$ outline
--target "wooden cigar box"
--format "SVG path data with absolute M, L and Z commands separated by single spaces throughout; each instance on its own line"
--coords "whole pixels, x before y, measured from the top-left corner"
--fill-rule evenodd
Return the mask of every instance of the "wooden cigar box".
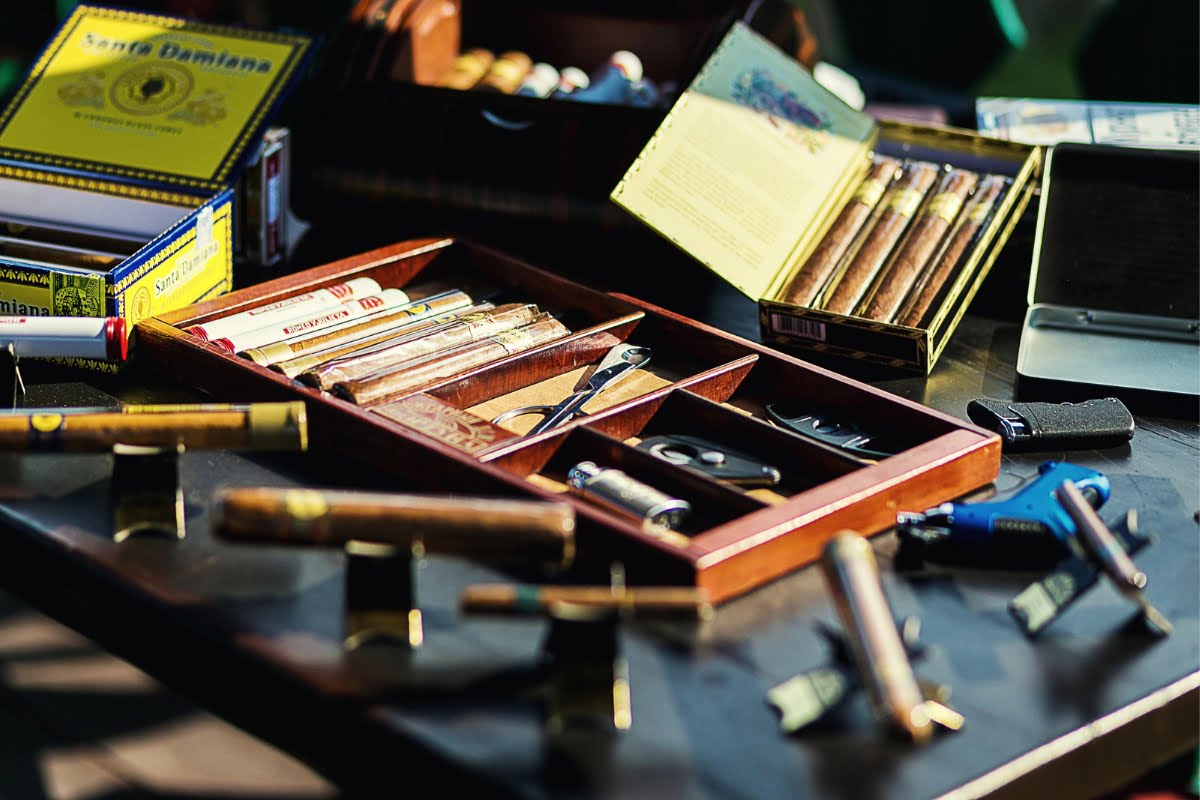
M 307 36 L 205 24 L 181 18 L 83 5 L 71 11 L 0 116 L 0 314 L 32 316 L 121 316 L 129 323 L 227 291 L 233 279 L 234 181 L 248 146 L 258 140 L 282 98 L 303 70 L 312 42 Z M 73 359 L 93 368 L 116 369 L 111 362 Z
M 403 242 L 209 300 L 140 323 L 136 329 L 135 354 L 180 381 L 227 401 L 305 400 L 308 409 L 311 447 L 320 457 L 349 459 L 378 471 L 397 490 L 498 493 L 568 500 L 577 508 L 579 563 L 600 568 L 620 559 L 631 583 L 692 585 L 706 588 L 720 602 L 815 560 L 825 539 L 845 528 L 871 535 L 893 526 L 898 511 L 924 509 L 986 485 L 998 475 L 999 437 L 962 421 L 627 296 L 600 293 L 470 241 L 448 238 Z M 454 284 L 486 296 L 533 302 L 563 321 L 572 332 L 565 338 L 413 390 L 384 406 L 369 410 L 295 381 L 184 332 L 183 328 L 363 275 L 419 295 L 423 286 Z M 569 468 L 588 460 L 619 470 L 693 507 L 683 526 L 669 531 L 653 528 L 566 490 Z M 530 403 L 557 402 L 571 392 L 611 348 L 624 342 L 652 349 L 648 364 L 586 406 L 587 415 L 533 436 L 517 435 L 530 420 L 490 423 L 500 412 Z M 740 488 L 656 456 L 637 443 L 662 434 L 698 436 L 779 470 L 781 481 L 771 488 Z M 896 454 L 867 462 L 830 443 L 819 443 L 768 422 L 767 404 L 790 415 L 804 411 L 870 430 Z
M 616 203 L 757 303 L 763 340 L 830 363 L 865 363 L 923 374 L 929 373 L 1029 202 L 1041 168 L 1041 147 L 983 137 L 968 130 L 871 118 L 852 109 L 818 83 L 800 64 L 748 27 L 736 24 L 697 74 L 610 196 Z M 857 192 L 876 155 L 1008 178 L 1008 187 L 988 215 L 927 312 L 914 323 L 874 320 L 861 313 L 872 293 L 846 311 L 829 311 L 825 302 L 846 265 L 843 259 L 814 303 L 802 304 L 789 300 L 787 290 Z M 936 190 L 931 189 L 912 214 L 914 221 Z M 911 224 L 890 252 L 893 256 L 904 246 Z
M 790 50 L 799 49 L 800 36 L 791 5 L 782 0 L 637 3 L 629 0 L 591 0 L 568 3 L 550 0 L 372 3 L 367 0 L 330 43 L 315 74 L 308 107 L 312 117 L 298 125 L 296 163 L 305 165 L 297 181 L 297 209 L 303 217 L 338 206 L 351 221 L 370 215 L 469 213 L 489 220 L 577 222 L 588 225 L 633 227 L 632 222 L 608 201 L 608 193 L 664 117 L 669 101 L 647 106 L 589 103 L 439 87 L 436 79 L 460 52 L 482 47 L 496 55 L 515 49 L 560 71 L 570 66 L 596 75 L 615 51 L 631 51 L 641 60 L 644 73 L 666 96 L 687 82 L 733 20 L 742 19 Z M 430 4 L 448 7 L 436 26 L 408 20 Z M 369 13 L 372 5 L 386 10 Z

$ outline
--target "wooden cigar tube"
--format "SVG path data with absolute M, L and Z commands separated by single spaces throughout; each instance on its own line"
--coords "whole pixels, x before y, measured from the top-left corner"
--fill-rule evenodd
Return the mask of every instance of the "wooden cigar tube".
M 224 490 L 216 499 L 213 530 L 221 537 L 232 540 L 319 546 L 342 546 L 355 541 L 403 547 L 421 546 L 426 553 L 468 556 L 488 560 L 537 562 L 565 568 L 574 558 L 575 510 L 567 503 L 549 501 L 301 489 L 245 488 Z
M 932 722 L 925 710 L 925 699 L 912 669 L 889 604 L 883 590 L 873 552 L 866 539 L 850 531 L 843 531 L 826 543 L 822 553 L 821 566 L 861 679 L 867 689 L 877 717 L 890 723 L 914 741 L 927 741 L 932 735 Z
M 540 586 L 493 584 L 467 586 L 460 597 L 460 609 L 466 613 L 510 615 L 544 615 L 559 605 L 579 606 L 596 609 L 611 609 L 634 613 L 640 616 L 673 617 L 704 619 L 713 615 L 707 591 L 690 587 L 643 587 L 616 589 L 606 586 Z
M 878 321 L 891 321 L 958 216 L 967 198 L 977 185 L 979 177 L 976 173 L 955 168 L 946 173 L 915 221 L 895 255 L 880 273 L 868 295 L 869 300 L 859 316 Z
M 963 259 L 977 241 L 1007 189 L 1010 180 L 1004 176 L 988 175 L 981 181 L 973 196 L 968 201 L 942 247 L 931 263 L 926 267 L 894 321 L 898 324 L 913 327 L 921 323 L 946 284 L 955 273 Z
M 855 309 L 921 206 L 926 194 L 937 179 L 939 168 L 932 163 L 918 162 L 909 165 L 902 176 L 891 185 L 881 200 L 871 228 L 864 235 L 856 250 L 847 254 L 848 262 L 821 308 L 834 313 L 849 314 Z
M 783 293 L 782 301 L 810 307 L 857 235 L 861 232 L 889 186 L 900 170 L 901 161 L 888 157 L 880 157 L 874 162 L 863 181 L 820 242 Z
M 95 409 L 53 409 L 0 414 L 0 450 L 93 452 L 109 450 L 116 444 L 157 447 L 185 446 L 190 449 L 305 450 L 307 446 L 307 421 L 304 402 L 293 401 L 277 403 L 129 406 L 117 410 Z

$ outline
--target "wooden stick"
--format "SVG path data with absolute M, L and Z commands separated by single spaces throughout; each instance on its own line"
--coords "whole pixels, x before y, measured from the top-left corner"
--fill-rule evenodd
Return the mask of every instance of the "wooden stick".
M 538 615 L 547 613 L 559 605 L 579 606 L 594 609 L 609 609 L 627 611 L 643 616 L 668 616 L 706 619 L 712 615 L 712 608 L 707 591 L 690 587 L 654 587 L 616 588 L 605 586 L 539 586 L 496 584 L 469 585 L 460 596 L 460 609 L 465 613 L 519 615 Z

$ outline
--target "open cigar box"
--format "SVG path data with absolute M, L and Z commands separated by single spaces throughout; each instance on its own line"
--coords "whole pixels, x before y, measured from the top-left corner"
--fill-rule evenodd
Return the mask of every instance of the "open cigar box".
M 846 527 L 869 535 L 890 528 L 899 510 L 924 509 L 988 484 L 999 472 L 1000 440 L 980 428 L 624 295 L 603 294 L 467 240 L 434 238 L 403 242 L 255 286 L 144 321 L 136 328 L 136 357 L 223 401 L 305 400 L 308 408 L 310 447 L 321 458 L 346 459 L 377 471 L 399 490 L 566 498 L 576 509 L 579 565 L 622 562 L 630 584 L 672 584 L 705 587 L 719 603 L 815 560 L 824 541 Z M 405 392 L 369 409 L 294 380 L 186 332 L 185 328 L 360 277 L 372 277 L 383 287 L 401 287 L 415 298 L 452 285 L 493 302 L 533 302 L 571 331 L 559 339 Z M 585 461 L 617 470 L 691 506 L 690 514 L 672 530 L 647 524 L 568 488 L 570 468 Z M 558 402 L 587 381 L 599 360 L 622 343 L 651 349 L 651 360 L 584 406 L 586 415 L 526 437 L 537 416 L 524 416 L 496 425 L 489 420 L 521 405 Z M 664 434 L 693 436 L 778 471 L 778 484 L 745 489 L 659 456 L 637 444 Z M 857 425 L 891 455 L 870 459 L 831 443 L 793 432 L 769 420 L 768 405 L 784 420 L 809 415 L 829 428 L 835 422 Z

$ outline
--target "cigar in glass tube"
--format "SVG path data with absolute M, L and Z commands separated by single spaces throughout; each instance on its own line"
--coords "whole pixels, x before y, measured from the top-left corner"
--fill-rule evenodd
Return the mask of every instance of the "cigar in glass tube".
M 975 192 L 967 202 L 945 243 L 920 278 L 894 321 L 898 324 L 914 328 L 920 324 L 948 281 L 957 270 L 965 255 L 971 252 L 1011 183 L 1008 177 L 997 175 L 988 175 L 981 180 Z
M 862 537 L 850 531 L 843 531 L 827 542 L 822 552 L 821 566 L 855 663 L 877 717 L 891 724 L 915 742 L 924 742 L 932 736 L 934 721 L 956 730 L 962 724 L 961 716 L 937 702 L 926 699 L 914 673 L 880 580 L 877 565 L 870 544 Z
M 0 450 L 90 452 L 109 450 L 116 444 L 155 447 L 173 447 L 181 444 L 191 449 L 218 449 L 300 451 L 307 449 L 307 421 L 304 402 L 294 401 L 275 403 L 163 405 L 126 406 L 120 409 L 62 409 L 24 410 L 18 413 L 0 413 Z
M 526 77 L 531 72 L 533 65 L 531 58 L 525 53 L 518 51 L 505 51 L 490 66 L 487 72 L 473 88 L 477 90 L 510 94 L 516 92 Z
M 344 283 L 335 284 L 309 292 L 290 297 L 248 310 L 184 328 L 188 332 L 207 341 L 234 334 L 259 328 L 277 321 L 283 321 L 312 310 L 332 307 L 354 298 L 378 293 L 382 289 L 376 280 L 369 278 L 356 278 Z
M 491 310 L 494 306 L 490 302 L 462 309 L 453 310 L 442 314 L 401 324 L 373 335 L 351 341 L 343 345 L 319 351 L 293 359 L 272 364 L 269 368 L 291 378 L 297 378 L 324 365 L 343 358 L 371 353 L 434 333 L 445 325 L 470 314 Z
M 979 174 L 961 169 L 953 169 L 944 174 L 929 200 L 922 208 L 897 251 L 877 277 L 859 316 L 878 321 L 890 321 L 897 313 L 910 291 L 958 216 L 965 201 L 978 184 Z
M 808 307 L 815 301 L 821 290 L 856 237 L 862 230 L 890 184 L 900 172 L 900 160 L 884 156 L 876 159 L 854 195 L 842 210 L 833 224 L 783 293 L 782 301 Z
M 560 322 L 546 313 L 528 324 L 428 358 L 418 365 L 336 384 L 334 393 L 359 405 L 367 407 L 384 403 L 397 398 L 404 393 L 438 380 L 444 379 L 525 351 L 568 335 L 570 331 Z
M 128 256 L 97 250 L 0 236 L 0 255 L 24 262 L 53 267 L 60 266 L 68 266 L 91 270 L 109 270 L 124 260 Z
M 359 321 L 354 321 L 328 330 L 262 346 L 243 350 L 240 354 L 263 366 L 297 358 L 303 355 L 333 348 L 386 331 L 393 330 L 416 321 L 448 311 L 469 306 L 472 300 L 465 292 L 453 290 L 404 304 L 392 310 L 373 314 Z
M 873 223 L 853 252 L 847 254 L 848 263 L 842 270 L 822 308 L 833 313 L 850 314 L 858 304 L 920 207 L 925 196 L 936 180 L 940 170 L 937 165 L 925 162 L 915 162 L 906 166 L 904 174 L 891 184 L 880 201 Z
M 340 358 L 299 376 L 300 381 L 328 391 L 337 383 L 363 378 L 424 356 L 441 352 L 519 327 L 534 320 L 540 311 L 535 304 L 512 303 L 499 306 L 491 310 L 464 315 L 417 338 L 378 348 L 366 353 Z
M 0 316 L 0 349 L 12 345 L 15 355 L 30 357 L 73 357 L 117 361 L 126 360 L 128 348 L 125 319 L 118 317 L 40 317 Z
M 690 587 L 633 587 L 585 586 L 482 584 L 467 586 L 460 596 L 459 607 L 465 613 L 507 615 L 545 615 L 557 604 L 624 611 L 643 616 L 706 619 L 712 616 L 713 611 L 707 590 Z
M 1146 620 L 1158 635 L 1166 636 L 1173 630 L 1173 624 L 1147 600 L 1143 591 L 1147 582 L 1147 575 L 1139 570 L 1114 535 L 1103 522 L 1077 486 L 1068 479 L 1056 491 L 1056 497 L 1076 525 L 1076 535 L 1086 552 L 1110 580 L 1119 593 L 1139 606 Z
M 368 296 L 355 298 L 331 307 L 316 310 L 262 327 L 230 334 L 208 341 L 230 353 L 239 353 L 248 349 L 326 330 L 357 319 L 397 308 L 410 302 L 407 294 L 400 289 L 390 288 Z
M 419 544 L 427 554 L 454 554 L 496 560 L 534 561 L 562 568 L 570 565 L 575 555 L 575 514 L 568 503 L 539 500 L 516 500 L 468 496 L 443 496 L 306 489 L 242 488 L 224 490 L 215 499 L 214 532 L 225 539 L 311 546 L 342 546 L 353 541 L 408 547 Z
M 482 48 L 472 48 L 457 57 L 452 67 L 435 82 L 436 86 L 453 89 L 464 90 L 473 88 L 487 73 L 495 59 L 494 54 L 489 50 Z

